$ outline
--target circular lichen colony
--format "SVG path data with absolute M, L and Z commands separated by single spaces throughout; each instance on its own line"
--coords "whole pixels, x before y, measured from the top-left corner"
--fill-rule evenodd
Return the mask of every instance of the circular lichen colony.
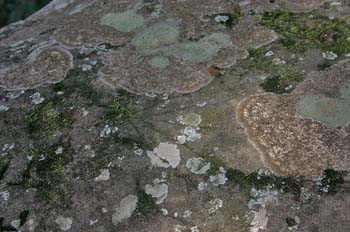
M 159 49 L 163 47 L 174 43 L 178 40 L 179 36 L 179 32 L 175 23 L 173 22 L 161 22 L 163 23 L 158 23 L 145 29 L 145 30 L 136 35 L 132 41 L 132 44 L 136 47 L 137 51 L 144 55 L 148 55 L 153 54 L 159 52 Z
M 121 32 L 131 32 L 139 28 L 144 25 L 144 21 L 145 21 L 142 15 L 136 14 L 134 10 L 130 10 L 120 13 L 111 13 L 104 16 L 101 20 L 101 24 L 104 25 L 110 26 Z
M 148 63 L 153 67 L 158 68 L 164 69 L 165 68 L 170 65 L 170 62 L 168 58 L 161 56 L 156 56 L 151 59 L 150 59 Z
M 296 112 L 302 116 L 308 118 L 310 118 L 314 120 L 319 121 L 331 128 L 335 128 L 339 126 L 347 126 L 350 120 L 350 99 L 343 98 L 343 95 L 339 98 L 332 98 L 322 95 L 307 95 L 302 97 L 299 101 L 296 106 Z

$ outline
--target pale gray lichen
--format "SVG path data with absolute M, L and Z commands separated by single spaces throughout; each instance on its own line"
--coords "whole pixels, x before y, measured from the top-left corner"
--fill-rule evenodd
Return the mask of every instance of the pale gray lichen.
M 186 166 L 192 173 L 200 175 L 205 174 L 210 168 L 211 164 L 210 162 L 206 162 L 203 158 L 199 158 L 195 157 L 187 160 L 186 165 Z
M 178 40 L 180 34 L 175 22 L 162 22 L 153 25 L 147 28 L 138 34 L 133 38 L 132 43 L 136 48 L 138 52 L 144 55 L 149 55 L 157 53 L 162 47 L 170 45 L 174 43 Z
M 119 31 L 124 32 L 131 32 L 143 26 L 145 22 L 143 16 L 136 13 L 135 10 L 127 10 L 127 11 L 119 13 L 110 13 L 102 17 L 100 24 L 110 26 L 112 27 Z
M 152 58 L 147 62 L 150 64 L 150 65 L 156 68 L 160 68 L 163 69 L 170 65 L 170 63 L 169 59 L 163 56 L 156 56 Z
M 145 190 L 146 194 L 150 195 L 154 198 L 156 199 L 156 204 L 160 204 L 167 198 L 168 194 L 168 185 L 164 183 L 162 183 L 159 179 L 155 179 L 153 182 L 153 184 L 146 184 L 145 186 Z
M 138 197 L 134 195 L 128 195 L 121 200 L 118 207 L 115 208 L 115 211 L 113 215 L 112 216 L 112 221 L 114 225 L 117 225 L 127 219 L 131 217 L 133 212 L 136 210 L 138 199 Z
M 55 221 L 58 226 L 59 226 L 62 231 L 67 231 L 71 229 L 73 220 L 72 219 L 72 218 L 67 217 L 59 216 Z

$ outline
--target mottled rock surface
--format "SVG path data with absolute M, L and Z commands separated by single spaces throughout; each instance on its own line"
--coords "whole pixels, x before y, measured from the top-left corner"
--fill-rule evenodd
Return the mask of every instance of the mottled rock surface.
M 350 167 L 350 3 L 346 0 L 122 0 L 54 0 L 29 18 L 0 29 L 0 231 L 45 232 L 52 231 L 127 232 L 196 232 L 269 231 L 273 232 L 304 231 L 349 231 Z

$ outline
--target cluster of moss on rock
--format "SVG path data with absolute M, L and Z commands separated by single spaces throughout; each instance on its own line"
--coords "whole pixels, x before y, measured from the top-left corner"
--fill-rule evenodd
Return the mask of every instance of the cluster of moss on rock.
M 331 51 L 341 55 L 350 52 L 350 31 L 349 26 L 345 21 L 336 18 L 332 20 L 326 17 L 317 15 L 313 13 L 303 14 L 298 14 L 283 10 L 276 10 L 271 12 L 265 12 L 262 17 L 260 24 L 272 29 L 283 36 L 281 43 L 290 50 L 296 52 L 304 52 L 311 48 L 317 48 L 326 51 Z

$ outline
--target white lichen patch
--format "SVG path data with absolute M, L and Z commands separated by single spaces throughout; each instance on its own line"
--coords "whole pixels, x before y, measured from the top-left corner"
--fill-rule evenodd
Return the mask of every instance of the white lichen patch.
M 8 152 L 14 149 L 15 145 L 14 143 L 9 143 L 11 144 L 4 144 L 2 148 L 2 151 L 0 155 L 3 156 L 9 155 L 8 154 Z
M 37 92 L 30 96 L 31 99 L 33 104 L 37 105 L 38 104 L 42 104 L 40 103 L 44 102 L 45 99 L 42 97 L 41 98 L 41 94 L 38 92 Z
M 164 183 L 162 183 L 159 179 L 155 179 L 153 182 L 153 184 L 146 184 L 145 186 L 145 190 L 146 194 L 151 195 L 156 200 L 156 204 L 160 204 L 167 198 L 168 192 L 168 185 Z
M 1 191 L 0 194 L 1 198 L 5 201 L 8 201 L 10 197 L 10 192 L 7 190 L 3 191 Z
M 60 146 L 55 150 L 55 154 L 58 155 L 63 154 L 63 148 L 64 147 Z
M 214 186 L 224 185 L 227 182 L 228 178 L 226 176 L 226 170 L 222 167 L 221 166 L 217 174 L 215 175 L 211 175 L 209 178 L 209 180 L 212 184 Z
M 189 142 L 193 142 L 200 139 L 201 138 L 201 134 L 199 132 L 199 128 L 195 128 L 190 126 L 186 126 L 184 130 L 182 132 L 185 137 L 186 135 L 186 141 Z
M 334 60 L 338 58 L 338 55 L 335 53 L 331 51 L 327 51 L 322 53 L 323 58 L 330 60 Z
M 184 117 L 180 117 L 181 120 L 179 121 L 181 124 L 193 127 L 198 127 L 200 125 L 201 121 L 201 116 L 195 113 L 188 113 L 190 114 L 186 114 Z
M 202 192 L 207 188 L 208 184 L 205 182 L 199 182 L 197 186 L 197 190 L 201 192 Z
M 120 129 L 117 127 L 112 127 L 109 125 L 105 125 L 105 126 L 100 133 L 100 137 L 108 137 L 112 132 L 112 134 L 117 132 Z
M 218 23 L 224 23 L 228 21 L 230 19 L 229 16 L 225 15 L 218 15 L 216 16 L 215 16 L 214 20 Z
M 159 167 L 167 168 L 169 167 L 176 168 L 180 163 L 181 159 L 180 155 L 180 151 L 178 149 L 176 144 L 162 143 L 160 143 L 158 147 L 153 150 L 155 151 L 147 151 L 147 155 L 151 160 L 152 165 Z
M 104 181 L 108 181 L 110 178 L 110 171 L 107 169 L 101 169 L 100 171 L 100 175 L 96 177 L 95 176 L 95 181 L 97 182 Z
M 266 189 L 262 190 L 257 190 L 254 188 L 251 189 L 250 194 L 253 198 L 248 202 L 248 206 L 250 210 L 256 206 L 260 207 L 264 207 L 269 203 L 278 204 L 278 191 L 274 190 L 271 190 L 271 187 L 267 187 Z
M 59 226 L 62 231 L 67 231 L 71 229 L 73 221 L 72 218 L 67 217 L 59 216 L 55 221 L 58 226 Z
M 209 206 L 208 213 L 211 214 L 215 213 L 217 211 L 221 208 L 222 208 L 223 204 L 223 201 L 221 199 L 217 198 L 214 199 L 213 199 L 209 202 Z
M 131 217 L 137 206 L 138 198 L 137 196 L 133 195 L 128 195 L 127 197 L 123 198 L 120 202 L 119 206 L 116 208 L 114 213 L 112 216 L 112 221 L 114 225 L 116 225 L 125 220 Z
M 3 112 L 5 112 L 9 110 L 11 108 L 5 105 L 0 105 L 0 113 Z
M 204 159 L 199 157 L 200 158 L 191 158 L 187 160 L 186 165 L 186 166 L 191 172 L 195 174 L 202 175 L 206 173 L 210 168 L 211 165 L 210 162 L 206 162 Z
M 266 229 L 267 223 L 268 223 L 268 219 L 267 215 L 266 210 L 265 208 L 261 208 L 257 211 L 252 211 L 252 212 L 254 215 L 254 217 L 251 223 L 250 222 L 251 227 L 250 228 L 250 232 L 258 232 L 262 230 Z
M 134 31 L 144 25 L 145 21 L 142 15 L 136 13 L 135 10 L 127 10 L 127 11 L 119 13 L 112 13 L 108 14 L 103 17 L 102 18 L 100 22 L 103 26 L 104 25 L 112 27 L 121 32 L 130 32 Z

